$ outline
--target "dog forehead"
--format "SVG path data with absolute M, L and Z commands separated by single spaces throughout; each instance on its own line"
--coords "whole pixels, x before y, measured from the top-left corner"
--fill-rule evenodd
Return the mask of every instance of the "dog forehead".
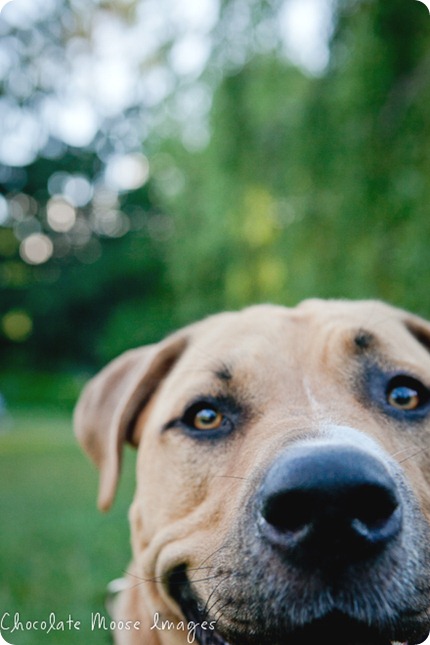
M 211 316 L 200 323 L 193 334 L 190 348 L 198 351 L 203 349 L 212 347 L 221 353 L 226 352 L 245 343 L 249 346 L 264 344 L 268 341 L 275 342 L 290 338 L 293 332 L 293 319 L 292 310 L 285 307 L 279 307 L 267 305 L 259 305 L 236 312 L 229 312 Z
M 318 324 L 323 324 L 329 321 L 336 322 L 339 326 L 346 325 L 357 327 L 365 327 L 370 326 L 377 329 L 387 324 L 402 324 L 410 314 L 398 308 L 378 300 L 327 300 L 315 298 L 311 298 L 303 301 L 296 306 L 292 311 L 306 319 L 314 322 Z
M 366 329 L 376 334 L 384 335 L 388 327 L 392 333 L 406 333 L 404 322 L 408 313 L 379 301 L 355 301 L 308 299 L 293 308 L 274 305 L 255 305 L 236 312 L 228 312 L 210 316 L 194 326 L 190 346 L 201 349 L 206 346 L 216 348 L 221 351 L 240 346 L 244 341 L 248 346 L 264 344 L 268 341 L 274 343 L 287 343 L 294 344 L 299 336 L 305 343 L 308 336 L 314 338 L 316 334 L 321 342 L 326 335 L 350 333 L 352 335 Z
M 362 350 L 369 354 L 377 353 L 396 362 L 409 358 L 411 365 L 429 361 L 430 357 L 427 349 L 422 346 L 408 328 L 407 321 L 415 319 L 404 311 L 377 301 L 349 301 L 312 299 L 305 301 L 293 308 L 274 305 L 255 305 L 237 312 L 225 312 L 211 316 L 189 327 L 187 348 L 166 380 L 175 383 L 181 391 L 188 382 L 216 377 L 226 382 L 231 375 L 241 374 L 247 380 L 252 378 L 269 382 L 276 371 L 279 375 L 284 371 L 304 373 L 340 363 L 343 369 L 347 367 L 344 362 Z
M 197 374 L 202 378 L 205 371 L 220 375 L 221 379 L 228 380 L 229 370 L 244 372 L 248 369 L 254 371 L 261 371 L 269 365 L 303 365 L 324 352 L 327 346 L 335 348 L 338 340 L 344 337 L 348 340 L 352 352 L 354 335 L 370 317 L 368 312 L 363 313 L 363 308 L 351 306 L 346 302 L 313 300 L 305 302 L 294 308 L 290 308 L 274 305 L 256 305 L 237 312 L 227 312 L 213 315 L 189 327 L 189 340 L 186 350 L 177 363 L 169 379 L 179 380 Z
M 214 315 L 193 326 L 187 347 L 167 380 L 182 389 L 185 384 L 192 381 L 209 381 L 214 379 L 226 383 L 233 377 L 246 374 L 250 377 L 267 371 L 267 366 L 287 357 L 291 359 L 294 348 L 298 346 L 293 340 L 296 336 L 296 328 L 289 309 L 280 307 L 260 305 L 237 312 L 230 312 Z
M 335 341 L 341 336 L 349 338 L 358 348 L 361 344 L 363 348 L 368 344 L 387 358 L 396 361 L 411 361 L 411 367 L 421 365 L 427 369 L 430 369 L 430 328 L 429 323 L 418 316 L 404 310 L 377 300 L 348 301 L 311 299 L 303 302 L 297 307 L 297 311 L 307 315 L 313 329 L 312 334 L 319 329 L 326 329 Z

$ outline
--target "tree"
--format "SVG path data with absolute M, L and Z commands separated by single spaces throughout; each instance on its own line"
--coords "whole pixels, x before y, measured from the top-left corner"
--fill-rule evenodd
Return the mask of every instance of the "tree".
M 425 7 L 403 0 L 387 3 L 382 0 L 340 3 L 331 46 L 330 66 L 320 78 L 305 77 L 275 53 L 255 56 L 238 72 L 225 77 L 215 96 L 211 113 L 212 137 L 208 149 L 198 156 L 181 158 L 181 168 L 187 180 L 180 201 L 176 203 L 183 216 L 192 209 L 194 221 L 192 240 L 187 243 L 185 225 L 180 249 L 189 249 L 179 275 L 173 247 L 172 274 L 181 298 L 192 302 L 193 315 L 197 316 L 208 303 L 206 284 L 216 292 L 209 307 L 235 307 L 262 299 L 293 303 L 307 296 L 344 297 L 379 297 L 429 316 L 430 308 L 424 295 L 430 269 L 428 261 L 428 189 L 429 85 L 429 20 Z
M 91 139 L 87 126 L 87 142 L 53 129 L 28 163 L 3 163 L 0 174 L 4 197 L 0 202 L 0 274 L 3 286 L 1 355 L 17 357 L 16 340 L 10 336 L 14 314 L 22 327 L 22 361 L 78 362 L 101 363 L 128 346 L 155 340 L 176 327 L 213 311 L 265 300 L 292 304 L 307 296 L 384 298 L 428 316 L 430 310 L 424 295 L 430 269 L 427 258 L 429 145 L 429 20 L 425 6 L 411 0 L 346 0 L 335 5 L 329 65 L 318 77 L 292 65 L 283 49 L 278 24 L 283 2 L 224 0 L 216 14 L 216 3 L 202 3 L 201 23 L 188 32 L 181 12 L 162 13 L 157 39 L 146 42 L 138 28 L 161 16 L 159 2 L 147 0 L 118 8 L 56 0 L 54 13 L 26 26 L 0 25 L 16 56 L 2 87 L 0 110 L 24 110 L 24 116 L 62 98 L 65 84 L 43 83 L 43 65 L 35 74 L 34 66 L 56 52 L 58 65 L 70 72 L 65 83 L 76 89 L 80 74 L 72 75 L 76 54 L 92 70 L 92 48 L 102 55 L 105 34 L 125 35 L 140 54 L 126 70 L 139 70 L 130 94 L 125 86 L 109 107 L 99 108 Z M 37 265 L 26 247 L 33 234 L 47 238 L 48 257 Z M 27 83 L 11 83 L 12 72 L 26 70 Z M 52 50 L 40 48 L 49 33 Z M 97 36 L 87 26 L 98 24 Z

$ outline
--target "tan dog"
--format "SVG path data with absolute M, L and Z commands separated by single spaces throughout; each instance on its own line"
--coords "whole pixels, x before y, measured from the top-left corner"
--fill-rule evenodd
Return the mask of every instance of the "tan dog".
M 424 641 L 430 629 L 430 443 L 430 325 L 417 317 L 378 302 L 311 301 L 292 309 L 274 306 L 256 306 L 237 313 L 219 314 L 182 330 L 156 345 L 127 352 L 104 369 L 85 389 L 76 411 L 76 434 L 101 471 L 99 506 L 107 510 L 113 499 L 125 440 L 138 447 L 136 495 L 130 511 L 133 556 L 127 588 L 118 597 L 113 618 L 116 643 L 123 645 L 183 645 L 190 641 L 206 645 L 291 645 L 325 643 L 340 645 L 388 645 L 393 641 L 412 644 Z

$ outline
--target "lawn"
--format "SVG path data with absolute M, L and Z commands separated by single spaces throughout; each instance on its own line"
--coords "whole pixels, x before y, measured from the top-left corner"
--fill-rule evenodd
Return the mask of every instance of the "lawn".
M 112 643 L 109 634 L 100 630 L 91 631 L 91 612 L 105 613 L 104 600 L 106 585 L 113 578 L 120 577 L 128 565 L 130 554 L 127 511 L 132 495 L 134 475 L 134 458 L 131 451 L 127 451 L 120 490 L 112 511 L 104 516 L 96 510 L 97 472 L 76 444 L 72 431 L 70 413 L 30 408 L 12 415 L 12 422 L 0 431 L 0 501 L 1 523 L 0 546 L 0 618 L 10 627 L 17 612 L 24 627 L 23 631 L 2 631 L 3 638 L 14 645 L 54 645 L 85 643 L 95 645 Z M 49 621 L 50 614 L 54 616 L 56 624 L 63 622 L 65 629 L 48 632 L 25 628 L 26 622 Z M 80 629 L 75 629 L 78 620 Z

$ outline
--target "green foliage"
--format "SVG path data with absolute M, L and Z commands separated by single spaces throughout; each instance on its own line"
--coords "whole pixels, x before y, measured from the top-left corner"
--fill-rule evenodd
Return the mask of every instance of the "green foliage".
M 267 299 L 291 304 L 307 296 L 382 298 L 430 316 L 430 306 L 424 292 L 430 276 L 428 256 L 429 222 L 428 214 L 429 124 L 430 22 L 423 6 L 402 0 L 388 3 L 375 0 L 340 4 L 338 25 L 333 37 L 331 66 L 321 78 L 307 78 L 273 54 L 254 56 L 239 72 L 225 77 L 215 95 L 212 110 L 212 137 L 208 148 L 199 155 L 184 155 L 179 163 L 186 179 L 183 193 L 171 208 L 179 212 L 183 225 L 172 245 L 171 276 L 180 306 L 188 306 L 185 317 L 202 315 L 208 308 L 233 307 Z M 192 221 L 193 235 L 189 236 L 188 222 Z
M 89 375 L 84 372 L 68 372 L 58 373 L 35 371 L 21 371 L 8 369 L 0 372 L 1 393 L 8 405 L 14 409 L 19 409 L 22 413 L 27 409 L 33 412 L 38 409 L 42 415 L 44 410 L 51 410 L 54 414 L 59 412 L 70 413 Z M 0 414 L 0 431 L 2 422 Z
M 430 316 L 426 287 L 430 274 L 428 258 L 430 143 L 429 89 L 430 23 L 425 6 L 411 0 L 354 0 L 337 3 L 330 62 L 323 75 L 314 77 L 294 67 L 283 55 L 274 23 L 280 3 L 253 1 L 244 14 L 238 1 L 223 2 L 219 19 L 213 30 L 213 49 L 202 77 L 195 81 L 195 89 L 209 95 L 209 144 L 201 149 L 190 148 L 172 111 L 193 87 L 192 80 L 177 84 L 144 143 L 151 170 L 150 180 L 137 191 L 120 191 L 100 212 L 100 182 L 104 171 L 105 147 L 122 145 L 116 120 L 108 137 L 105 125 L 93 145 L 84 150 L 63 146 L 63 156 L 41 157 L 25 169 L 12 168 L 4 181 L 8 199 L 22 201 L 22 194 L 30 196 L 30 212 L 36 202 L 38 214 L 24 217 L 25 226 L 39 225 L 54 241 L 55 255 L 46 263 L 35 267 L 23 262 L 18 253 L 22 223 L 0 227 L 0 350 L 3 360 L 21 369 L 94 369 L 128 347 L 155 341 L 178 326 L 217 310 L 266 300 L 292 304 L 308 296 L 382 298 Z M 87 177 L 96 195 L 77 212 L 81 223 L 86 222 L 89 240 L 50 231 L 46 217 L 50 181 L 59 172 Z M 129 229 L 111 237 L 93 223 L 113 208 Z M 11 338 L 10 325 L 21 324 L 21 338 Z M 141 113 L 130 108 L 124 120 L 132 123 Z M 267 33 L 274 33 L 269 47 Z
M 308 146 L 307 167 L 317 204 L 322 262 L 315 262 L 314 290 L 327 294 L 360 297 L 368 295 L 384 298 L 427 315 L 430 311 L 421 291 L 422 278 L 429 273 L 428 253 L 419 242 L 428 234 L 428 219 L 425 206 L 429 198 L 425 177 L 428 172 L 429 121 L 426 115 L 429 95 L 427 79 L 430 70 L 428 62 L 430 21 L 424 19 L 422 6 L 400 0 L 391 3 L 369 2 L 347 4 L 334 37 L 332 66 L 326 76 L 314 84 L 314 94 L 308 110 L 308 124 L 312 146 Z M 318 252 L 308 227 L 307 241 L 311 251 Z M 421 276 L 410 288 L 414 276 Z M 327 280 L 327 286 L 321 285 L 321 277 Z

